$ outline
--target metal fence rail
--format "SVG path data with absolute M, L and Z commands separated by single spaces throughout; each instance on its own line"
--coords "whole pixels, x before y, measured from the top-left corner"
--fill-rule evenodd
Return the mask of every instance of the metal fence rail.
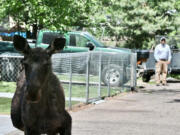
M 81 102 L 86 103 L 92 102 L 100 99 L 103 97 L 110 96 L 122 91 L 126 90 L 130 90 L 132 88 L 136 86 L 136 54 L 134 53 L 129 54 L 127 53 L 93 52 L 86 52 L 84 53 L 60 53 L 53 55 L 52 60 L 52 65 L 53 71 L 57 76 L 60 80 L 64 88 L 65 92 L 66 98 L 69 102 L 69 108 L 71 108 L 73 104 Z M 19 74 L 21 67 L 21 62 L 22 56 L 0 56 L 0 77 L 1 81 L 8 81 L 6 82 L 16 81 L 16 79 Z

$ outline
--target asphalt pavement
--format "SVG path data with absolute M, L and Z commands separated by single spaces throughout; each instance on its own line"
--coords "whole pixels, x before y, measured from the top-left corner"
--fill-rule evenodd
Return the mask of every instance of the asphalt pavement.
M 103 103 L 91 106 L 85 109 L 74 112 L 70 112 L 73 119 L 72 135 L 180 135 L 180 82 L 177 83 L 170 83 L 169 86 L 156 86 L 152 84 L 150 85 L 145 85 L 136 93 L 129 93 L 120 95 L 107 100 Z M 0 117 L 0 135 L 8 134 L 9 135 L 23 135 L 23 133 L 18 131 L 13 128 L 10 122 L 10 117 Z

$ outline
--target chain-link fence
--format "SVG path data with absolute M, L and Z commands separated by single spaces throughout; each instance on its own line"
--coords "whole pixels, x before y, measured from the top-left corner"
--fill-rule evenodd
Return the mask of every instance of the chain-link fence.
M 0 80 L 3 81 L 13 82 L 17 80 L 16 79 L 19 74 L 21 63 L 21 59 L 24 57 L 20 56 L 15 56 L 1 55 L 0 58 Z
M 66 98 L 69 102 L 70 109 L 72 105 L 78 103 L 87 103 L 95 101 L 103 98 L 104 97 L 110 96 L 120 92 L 129 90 L 136 86 L 136 53 L 124 53 L 102 52 L 87 52 L 83 53 L 60 53 L 53 55 L 52 60 L 52 66 L 54 72 L 60 80 L 65 92 Z M 23 57 L 21 56 L 1 56 L 0 59 L 1 68 L 0 73 L 1 81 L 6 81 L 10 82 L 12 81 L 16 81 L 16 78 L 20 72 L 21 66 L 20 62 Z

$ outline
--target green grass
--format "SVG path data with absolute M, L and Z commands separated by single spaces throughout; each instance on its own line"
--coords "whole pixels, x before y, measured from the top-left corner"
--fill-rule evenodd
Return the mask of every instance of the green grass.
M 74 85 L 73 83 L 72 88 L 72 97 L 85 98 L 86 96 L 86 86 L 84 85 Z M 0 92 L 9 92 L 14 93 L 16 88 L 16 83 L 14 82 L 0 82 Z M 90 85 L 89 90 L 89 97 L 92 98 L 97 97 L 98 95 L 98 87 L 97 85 L 91 86 L 93 85 Z M 70 96 L 69 95 L 69 84 L 62 84 L 63 86 L 66 97 Z M 101 87 L 101 92 L 102 96 L 107 96 L 108 87 L 103 87 L 105 86 Z M 113 94 L 117 93 L 118 90 L 119 92 L 119 88 L 111 88 L 111 94 Z
M 11 102 L 11 98 L 0 98 L 0 114 L 10 114 Z M 78 104 L 80 102 L 74 101 L 72 101 L 72 105 Z M 66 107 L 70 106 L 69 105 L 69 103 L 67 100 L 66 102 Z
M 86 75 L 78 75 L 80 74 L 76 75 L 78 74 L 73 74 L 72 77 L 72 81 L 81 82 L 86 82 Z M 69 81 L 70 80 L 70 76 L 65 74 L 60 74 L 62 75 L 57 75 L 58 78 L 62 81 Z M 99 80 L 98 76 L 91 76 L 90 74 L 89 81 L 92 82 L 99 82 Z
M 84 85 L 77 85 L 73 84 L 72 87 L 72 97 L 74 97 L 85 98 L 86 96 L 86 86 Z M 90 85 L 89 90 L 89 98 L 94 98 L 98 96 L 98 85 Z M 86 76 L 84 75 L 77 75 L 73 74 L 72 79 L 72 83 L 73 81 L 77 82 L 81 82 L 86 83 Z M 61 74 L 62 75 L 57 75 L 60 80 L 63 81 L 69 81 L 69 75 Z M 90 76 L 89 78 L 89 82 L 92 83 L 92 82 L 94 83 L 98 83 L 99 81 L 99 80 L 98 76 Z M 107 96 L 108 94 L 108 87 L 103 87 L 105 86 L 101 87 L 101 96 Z M 65 92 L 66 98 L 69 94 L 69 84 L 62 84 Z M 119 87 L 117 88 L 111 88 L 111 95 L 113 95 L 119 92 Z
M 8 82 L 0 81 L 0 92 L 9 92 L 14 93 L 16 88 L 16 83 L 14 82 Z
M 84 85 L 72 85 L 72 97 L 85 98 L 86 96 L 86 86 Z M 93 86 L 90 85 L 89 90 L 89 98 L 93 98 L 98 97 L 98 86 L 95 85 Z M 107 96 L 108 91 L 108 87 L 103 87 L 105 86 L 101 87 L 101 96 Z M 63 84 L 63 86 L 65 93 L 66 97 L 70 96 L 69 95 L 69 84 Z M 119 93 L 119 87 L 117 88 L 111 88 L 111 95 L 113 95 L 117 93 L 118 91 Z
M 152 85 L 155 85 L 157 83 L 154 81 L 149 81 L 148 83 Z
M 73 84 L 72 87 L 72 97 L 81 98 L 86 98 L 86 85 L 77 85 Z M 9 98 L 0 98 L 0 114 L 8 114 L 10 113 L 10 109 L 11 99 Z M 9 92 L 14 93 L 16 88 L 16 83 L 14 82 L 0 82 L 0 92 Z M 90 85 L 89 88 L 89 98 L 97 98 L 98 96 L 98 85 Z M 108 95 L 108 87 L 102 86 L 101 89 L 101 96 L 104 97 Z M 63 89 L 64 87 L 65 96 L 68 97 L 69 95 L 69 84 L 63 84 L 62 82 Z M 114 86 L 112 89 L 111 87 L 111 95 L 114 95 L 120 92 L 119 87 L 115 88 Z M 83 78 L 84 77 L 77 77 L 76 80 L 77 82 L 77 80 L 82 82 Z M 72 101 L 72 105 L 74 105 L 80 103 L 79 101 Z M 66 107 L 70 106 L 69 105 L 69 103 L 67 100 L 66 102 Z M 96 81 L 97 79 L 96 77 L 92 78 L 95 79 L 92 81 Z M 64 75 L 63 77 L 65 78 Z M 68 81 L 68 78 L 67 79 Z
M 176 79 L 179 79 L 180 81 L 180 75 L 176 74 L 171 74 L 170 77 L 172 77 Z
M 11 99 L 9 98 L 0 98 L 0 114 L 9 114 L 10 113 Z

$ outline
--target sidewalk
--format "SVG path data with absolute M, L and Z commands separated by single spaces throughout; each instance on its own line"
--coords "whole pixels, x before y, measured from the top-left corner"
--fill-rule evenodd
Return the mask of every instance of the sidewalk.
M 14 93 L 1 92 L 0 93 L 0 97 L 11 98 L 13 97 Z
M 13 128 L 10 118 L 10 116 L 6 115 L 0 115 L 0 135 L 4 135 L 8 133 L 16 130 L 17 129 Z

